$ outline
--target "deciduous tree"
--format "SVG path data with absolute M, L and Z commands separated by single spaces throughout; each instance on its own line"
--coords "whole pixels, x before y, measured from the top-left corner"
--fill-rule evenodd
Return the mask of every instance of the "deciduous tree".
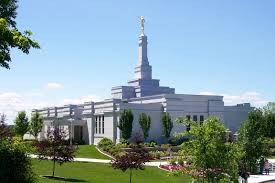
M 0 142 L 1 140 L 10 139 L 8 138 L 12 137 L 12 133 L 11 128 L 10 129 L 6 123 L 6 115 L 4 114 L 0 114 Z
M 133 150 L 122 155 L 116 156 L 115 160 L 112 162 L 112 166 L 113 168 L 122 170 L 124 172 L 129 169 L 130 171 L 130 178 L 129 182 L 131 183 L 132 181 L 132 171 L 133 169 L 137 169 L 144 170 L 144 166 L 146 161 L 147 163 L 150 159 L 149 153 L 145 150 L 141 148 L 133 148 Z
M 0 66 L 8 69 L 10 68 L 9 63 L 11 62 L 10 49 L 12 48 L 16 48 L 20 50 L 24 53 L 28 54 L 30 49 L 33 48 L 39 48 L 39 44 L 34 40 L 31 38 L 32 34 L 32 32 L 28 30 L 21 32 L 17 29 L 15 19 L 17 15 L 17 0 L 1 0 L 0 3 Z
M 127 139 L 131 138 L 132 131 L 132 127 L 133 119 L 134 119 L 132 111 L 129 109 L 124 109 L 120 114 L 118 127 L 121 131 L 122 138 L 126 140 L 129 140 Z
M 267 134 L 266 132 L 265 119 L 262 112 L 258 109 L 257 109 L 251 112 L 250 111 L 247 121 L 244 122 L 238 131 L 238 135 L 237 142 L 241 152 L 240 165 L 243 171 L 249 171 L 254 173 L 258 173 L 257 170 L 257 163 L 261 156 L 266 156 L 268 152 L 267 144 L 265 142 L 265 137 Z
M 71 146 L 68 140 L 66 140 L 67 134 L 67 132 L 62 128 L 58 126 L 54 126 L 56 127 L 50 128 L 48 130 L 47 135 L 47 139 L 44 140 L 36 143 L 38 144 L 36 145 L 38 154 L 40 159 L 48 159 L 48 158 L 53 161 L 52 175 L 54 178 L 55 174 L 55 165 L 57 161 L 61 166 L 64 163 L 68 162 L 73 161 L 75 154 L 76 149 L 72 144 Z
M 26 112 L 24 111 L 20 112 L 19 112 L 16 118 L 14 123 L 15 123 L 14 129 L 16 134 L 22 137 L 23 139 L 24 134 L 28 132 L 29 123 L 28 118 L 26 115 Z
M 264 112 L 268 112 L 275 113 L 275 102 L 268 102 L 268 104 L 267 105 L 263 107 Z
M 185 173 L 191 174 L 195 179 L 204 181 L 205 179 L 209 182 L 219 182 L 224 179 L 229 179 L 237 181 L 238 177 L 238 155 L 237 146 L 232 143 L 228 141 L 228 136 L 227 131 L 222 122 L 218 118 L 214 117 L 210 117 L 202 124 L 194 123 L 196 122 L 191 123 L 191 128 L 189 132 L 185 132 L 181 135 L 187 134 L 191 136 L 190 140 L 183 143 L 182 148 L 182 154 L 187 156 L 190 162 L 191 159 L 192 164 Z
M 40 133 L 42 129 L 43 125 L 43 119 L 38 112 L 34 112 L 32 115 L 29 126 L 30 128 L 30 132 L 37 140 L 37 136 L 39 132 Z
M 143 134 L 145 140 L 146 140 L 149 134 L 149 132 L 151 124 L 151 118 L 150 116 L 145 114 L 146 113 L 141 113 L 139 117 L 139 123 L 141 127 Z

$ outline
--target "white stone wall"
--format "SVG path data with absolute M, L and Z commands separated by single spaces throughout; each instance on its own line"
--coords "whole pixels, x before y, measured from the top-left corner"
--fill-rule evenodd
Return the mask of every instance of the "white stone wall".
M 247 119 L 248 115 L 248 113 L 255 109 L 248 104 L 238 104 L 240 105 L 232 106 L 225 106 L 224 109 L 224 116 L 225 126 L 230 129 L 233 133 L 237 132 L 238 128 L 240 127 L 242 122 L 243 122 Z

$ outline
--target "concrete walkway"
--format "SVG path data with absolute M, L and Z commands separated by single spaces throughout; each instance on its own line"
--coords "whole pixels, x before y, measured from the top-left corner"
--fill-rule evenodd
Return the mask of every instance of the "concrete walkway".
M 77 162 L 81 162 L 96 163 L 111 163 L 111 160 L 100 159 L 86 158 L 74 158 L 74 161 Z M 157 166 L 168 164 L 168 162 L 146 162 L 145 165 L 148 166 L 152 166 L 159 167 Z M 36 155 L 30 154 L 29 157 L 36 159 L 38 158 L 38 155 Z
M 273 172 L 268 175 L 250 175 L 249 180 L 248 178 L 248 183 L 262 183 L 268 181 L 270 182 L 268 183 L 275 183 L 275 173 Z

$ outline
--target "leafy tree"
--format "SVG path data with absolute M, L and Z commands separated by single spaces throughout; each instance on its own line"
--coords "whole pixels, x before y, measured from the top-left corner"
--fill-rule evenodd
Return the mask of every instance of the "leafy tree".
M 121 132 L 122 138 L 128 140 L 130 138 L 131 138 L 132 131 L 132 127 L 133 119 L 134 119 L 132 111 L 129 109 L 124 109 L 121 113 L 120 115 L 118 128 L 122 131 Z
M 36 112 L 32 114 L 31 120 L 29 125 L 30 129 L 30 132 L 36 139 L 39 132 L 40 133 L 42 129 L 43 125 L 43 119 L 38 112 Z
M 194 122 L 190 122 L 191 128 L 189 132 L 184 132 L 180 135 L 184 135 L 189 134 L 192 138 L 188 141 L 183 143 L 182 148 L 182 154 L 185 155 L 188 160 L 192 162 L 191 166 L 188 168 L 183 170 L 183 173 L 191 175 L 197 180 L 204 181 L 205 179 L 209 182 L 221 182 L 223 179 L 237 181 L 238 177 L 238 154 L 237 146 L 232 143 L 228 141 L 227 131 L 222 122 L 218 118 L 214 117 L 210 117 L 201 124 Z
M 4 114 L 0 114 L 0 141 L 6 139 L 8 139 L 12 137 L 12 132 L 11 130 L 6 123 L 6 115 Z
M 26 115 L 26 112 L 24 111 L 20 112 L 19 112 L 15 120 L 15 125 L 14 127 L 15 133 L 23 138 L 24 134 L 28 132 L 29 123 L 28 118 Z
M 1 0 L 0 3 L 0 66 L 9 69 L 9 62 L 11 62 L 10 51 L 11 48 L 17 48 L 20 50 L 24 53 L 28 54 L 30 49 L 33 48 L 39 48 L 39 44 L 31 38 L 32 32 L 28 30 L 23 32 L 20 32 L 17 28 L 15 19 L 17 15 L 17 0 Z
M 263 108 L 264 112 L 268 112 L 275 113 L 275 102 L 270 102 L 265 106 Z
M 170 114 L 168 112 L 164 112 L 162 115 L 162 121 L 163 129 L 163 133 L 166 138 L 169 138 L 170 136 L 170 134 L 173 128 L 173 122 L 172 122 Z
M 264 118 L 265 118 L 263 122 L 266 123 L 262 125 L 265 125 L 265 133 L 263 135 L 267 138 L 275 138 L 275 113 L 270 112 L 266 112 L 265 114 L 264 112 Z
M 116 156 L 115 160 L 113 161 L 112 162 L 112 166 L 113 168 L 122 170 L 124 172 L 129 169 L 130 171 L 130 183 L 132 182 L 132 171 L 133 169 L 137 169 L 144 170 L 144 166 L 146 161 L 147 163 L 150 159 L 149 153 L 144 149 L 135 147 L 133 150 L 122 155 Z
M 268 152 L 267 144 L 265 143 L 266 129 L 265 125 L 265 120 L 261 111 L 257 109 L 249 113 L 248 120 L 243 123 L 238 132 L 238 135 L 237 142 L 240 149 L 241 154 L 240 163 L 240 168 L 244 171 L 249 171 L 255 173 L 257 173 L 257 163 L 259 159 L 263 156 L 266 156 Z
M 261 124 L 264 126 L 264 133 L 263 135 L 268 138 L 275 138 L 275 102 L 270 102 L 265 106 L 263 107 L 262 112 L 263 112 L 262 114 L 264 118 L 264 119 Z
M 31 159 L 28 157 L 21 144 L 14 145 L 9 141 L 5 140 L 1 140 L 3 141 L 0 141 L 0 178 L 1 178 L 0 182 L 3 183 L 32 183 L 36 182 L 36 178 L 33 172 L 32 168 Z
M 54 126 L 56 127 L 50 128 L 48 130 L 47 135 L 47 139 L 44 140 L 36 143 L 38 144 L 36 145 L 38 154 L 39 155 L 39 159 L 46 159 L 51 158 L 49 159 L 53 161 L 52 176 L 53 178 L 55 175 L 55 165 L 57 161 L 61 166 L 64 163 L 68 162 L 73 161 L 75 155 L 74 155 L 76 150 L 74 146 L 70 144 L 68 140 L 66 140 L 67 134 L 63 129 L 58 126 Z
M 176 122 L 185 126 L 186 127 L 186 131 L 189 132 L 191 128 L 191 124 L 192 124 L 195 122 L 190 119 L 183 117 L 178 117 L 176 120 Z
M 146 140 L 149 134 L 149 132 L 151 124 L 151 120 L 150 116 L 145 114 L 146 113 L 141 113 L 139 117 L 139 123 L 143 132 L 144 139 Z

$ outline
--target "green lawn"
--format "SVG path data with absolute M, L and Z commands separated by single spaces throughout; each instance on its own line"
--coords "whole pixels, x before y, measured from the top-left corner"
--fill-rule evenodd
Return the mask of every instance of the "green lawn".
M 72 162 L 74 163 L 67 163 L 61 166 L 57 165 L 56 168 L 56 176 L 60 176 L 64 177 L 68 179 L 67 181 L 61 181 L 46 179 L 39 176 L 39 183 L 46 183 L 77 182 L 100 183 L 129 183 L 129 172 L 123 172 L 119 170 L 114 170 L 110 164 L 88 163 Z M 146 167 L 145 171 L 137 170 L 133 171 L 133 177 L 132 182 L 135 183 L 187 183 L 192 181 L 189 178 L 185 177 L 179 177 L 167 176 L 167 172 L 160 170 L 155 167 Z M 37 160 L 32 160 L 33 164 L 33 168 L 37 175 L 51 175 L 52 163 L 51 161 L 47 161 L 45 160 L 41 161 Z
M 87 158 L 104 159 L 112 159 L 110 158 L 109 157 L 104 155 L 97 150 L 95 145 L 79 145 L 78 148 L 79 148 L 76 153 L 76 157 L 79 158 Z

